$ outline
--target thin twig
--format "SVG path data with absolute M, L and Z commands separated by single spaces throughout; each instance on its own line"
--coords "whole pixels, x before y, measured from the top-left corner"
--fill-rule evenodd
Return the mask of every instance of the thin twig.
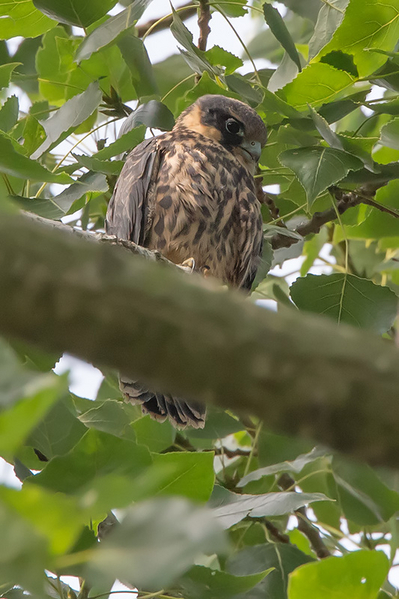
M 395 210 L 376 202 L 373 198 L 378 187 L 385 185 L 385 183 L 373 187 L 365 186 L 353 191 L 346 192 L 338 188 L 333 187 L 329 190 L 335 197 L 337 201 L 335 206 L 322 212 L 316 212 L 312 218 L 297 226 L 293 231 L 304 237 L 312 233 L 318 233 L 323 225 L 336 219 L 338 214 L 341 215 L 350 208 L 362 203 L 370 205 L 383 212 L 388 213 L 396 218 L 399 218 L 399 213 Z M 273 249 L 277 249 L 290 246 L 298 242 L 298 239 L 277 233 L 279 234 L 274 235 L 271 241 Z
M 304 534 L 308 539 L 314 552 L 316 553 L 317 557 L 321 559 L 330 556 L 330 552 L 324 543 L 317 528 L 313 526 L 307 517 L 306 508 L 302 507 L 294 511 L 297 518 L 298 526 L 298 530 Z M 283 473 L 278 480 L 278 486 L 285 491 L 291 490 L 295 485 L 295 480 L 287 473 Z
M 172 14 L 164 18 L 160 17 L 158 18 L 152 19 L 145 23 L 136 27 L 136 31 L 139 38 L 146 36 L 147 32 L 150 31 L 150 34 L 156 31 L 157 32 L 161 30 L 168 29 L 173 21 L 173 16 Z M 186 4 L 179 7 L 179 11 L 184 11 L 184 16 L 181 16 L 182 20 L 185 20 L 192 16 L 196 14 L 197 8 L 195 5 L 194 7 L 191 1 Z

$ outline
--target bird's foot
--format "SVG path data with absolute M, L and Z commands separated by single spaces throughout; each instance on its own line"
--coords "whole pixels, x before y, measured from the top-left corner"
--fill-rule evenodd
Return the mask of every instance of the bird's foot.
M 195 262 L 194 258 L 191 257 L 183 261 L 179 266 L 183 269 L 190 274 L 195 271 Z

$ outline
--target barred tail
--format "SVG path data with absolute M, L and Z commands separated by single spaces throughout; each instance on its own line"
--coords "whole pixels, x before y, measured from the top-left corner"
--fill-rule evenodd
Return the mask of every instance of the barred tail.
M 149 391 L 138 382 L 125 378 L 120 378 L 119 383 L 120 388 L 124 397 L 127 402 L 135 404 L 141 404 L 143 413 L 148 414 L 155 420 L 162 422 L 168 418 L 176 428 L 184 428 L 188 426 L 195 428 L 204 428 L 206 409 L 202 404 L 192 401 L 188 403 L 184 400 L 167 395 L 162 394 Z

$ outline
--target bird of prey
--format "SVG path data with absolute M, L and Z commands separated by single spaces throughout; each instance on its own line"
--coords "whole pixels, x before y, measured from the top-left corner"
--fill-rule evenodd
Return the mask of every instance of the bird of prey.
M 250 290 L 259 263 L 262 249 L 262 222 L 260 206 L 256 196 L 254 177 L 262 147 L 266 141 L 267 133 L 264 123 L 254 110 L 242 102 L 219 95 L 204 95 L 181 114 L 171 131 L 144 141 L 131 151 L 122 170 L 109 204 L 106 219 L 106 232 L 162 253 L 167 258 L 177 264 L 193 258 L 196 270 L 205 271 L 229 286 Z M 136 381 L 120 376 L 120 388 L 127 401 L 141 404 L 143 413 L 163 422 L 167 417 L 178 429 L 187 426 L 203 428 L 205 420 L 205 408 L 200 404 L 164 394 L 152 392 Z

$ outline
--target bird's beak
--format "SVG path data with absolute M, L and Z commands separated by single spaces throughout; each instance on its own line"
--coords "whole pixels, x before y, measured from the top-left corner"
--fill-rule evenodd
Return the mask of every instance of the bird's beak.
M 240 145 L 239 147 L 249 154 L 254 161 L 258 162 L 261 155 L 261 150 L 262 150 L 260 142 L 256 141 L 253 141 L 243 140 Z

